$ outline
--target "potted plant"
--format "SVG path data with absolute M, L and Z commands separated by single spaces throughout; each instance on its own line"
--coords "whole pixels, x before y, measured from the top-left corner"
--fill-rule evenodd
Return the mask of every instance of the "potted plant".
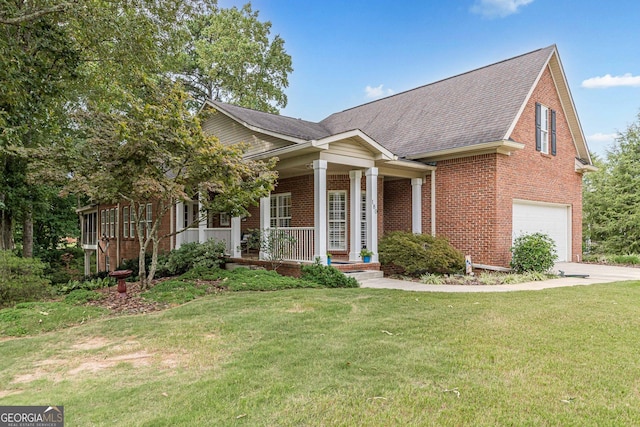
M 363 248 L 360 253 L 361 259 L 362 257 L 363 262 L 368 263 L 371 261 L 371 257 L 373 254 L 373 252 L 365 248 Z
M 327 253 L 327 265 L 331 265 L 331 259 L 332 255 L 331 253 Z

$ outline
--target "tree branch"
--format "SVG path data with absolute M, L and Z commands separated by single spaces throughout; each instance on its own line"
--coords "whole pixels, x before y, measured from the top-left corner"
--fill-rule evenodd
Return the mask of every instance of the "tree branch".
M 70 7 L 78 2 L 75 0 L 74 1 L 62 3 L 51 7 L 38 10 L 37 11 L 11 18 L 0 16 L 0 24 L 7 25 L 18 25 L 22 23 L 35 20 L 45 15 L 59 12 L 63 12 L 70 8 Z

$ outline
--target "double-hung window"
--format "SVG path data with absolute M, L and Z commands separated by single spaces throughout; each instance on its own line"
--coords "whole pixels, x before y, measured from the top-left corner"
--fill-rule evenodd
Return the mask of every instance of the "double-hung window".
M 536 102 L 536 115 L 535 119 L 536 129 L 536 150 L 546 154 L 556 155 L 556 112 L 546 106 Z
M 270 228 L 291 227 L 291 193 L 286 193 L 284 194 L 280 194 L 272 195 L 270 199 Z
M 144 236 L 149 237 L 151 231 L 152 225 L 152 205 L 153 204 L 149 203 L 146 206 L 146 224 L 145 230 L 146 232 Z
M 129 208 L 130 207 L 127 206 L 123 207 L 123 237 L 128 239 L 129 235 Z M 134 235 L 130 236 L 133 237 L 133 236 Z
M 346 191 L 328 191 L 328 250 L 343 251 L 347 249 L 347 238 L 346 234 L 347 226 L 347 214 L 346 207 L 347 203 L 346 196 Z

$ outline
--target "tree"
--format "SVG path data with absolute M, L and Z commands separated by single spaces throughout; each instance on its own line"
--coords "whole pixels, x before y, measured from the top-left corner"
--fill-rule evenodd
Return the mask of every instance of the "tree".
M 80 117 L 81 130 L 85 135 L 85 142 L 74 161 L 73 177 L 67 188 L 88 195 L 92 200 L 103 203 L 123 201 L 130 206 L 136 226 L 136 237 L 140 248 L 139 257 L 140 279 L 145 289 L 155 275 L 159 242 L 169 236 L 158 233 L 161 220 L 178 201 L 191 201 L 197 194 L 205 208 L 217 212 L 228 212 L 236 216 L 247 214 L 246 208 L 268 194 L 275 182 L 274 162 L 244 161 L 242 146 L 224 146 L 215 137 L 204 135 L 200 125 L 200 118 L 188 110 L 189 97 L 180 85 L 164 79 L 155 80 L 143 75 L 138 80 L 140 84 L 136 91 L 127 94 L 125 106 L 106 112 L 90 107 Z M 144 262 L 146 253 L 151 245 L 152 261 L 147 274 Z M 147 204 L 152 206 L 152 220 L 148 223 Z
M 601 164 L 598 172 L 589 175 L 585 181 L 583 202 L 584 206 L 584 227 L 594 250 L 604 253 L 619 254 L 640 253 L 640 113 L 637 121 L 629 126 L 625 132 L 619 134 L 613 147 L 607 154 L 606 161 Z
M 23 222 L 23 256 L 31 256 L 34 222 L 43 216 L 35 209 L 47 205 L 36 198 L 47 191 L 32 191 L 43 181 L 49 186 L 63 182 L 67 171 L 60 171 L 57 182 L 50 181 L 56 176 L 41 165 L 51 166 L 51 162 L 35 162 L 49 154 L 54 157 L 58 152 L 72 150 L 74 141 L 70 137 L 71 113 L 89 102 L 100 103 L 107 109 L 122 100 L 122 94 L 130 83 L 134 72 L 166 73 L 176 65 L 168 59 L 176 55 L 184 46 L 187 32 L 182 22 L 198 10 L 200 1 L 164 0 L 118 0 L 106 2 L 101 0 L 38 1 L 0 0 L 0 118 L 0 249 L 11 249 L 14 245 L 13 231 L 18 220 Z
M 278 35 L 270 39 L 271 22 L 259 22 L 257 11 L 253 12 L 250 2 L 240 9 L 235 7 L 228 9 L 221 9 L 214 6 L 207 12 L 199 14 L 187 23 L 191 33 L 191 39 L 186 48 L 182 76 L 186 86 L 200 106 L 206 100 L 214 100 L 232 103 L 240 106 L 278 114 L 279 107 L 286 107 L 287 99 L 284 90 L 288 85 L 288 74 L 293 71 L 291 58 L 284 49 L 284 40 Z

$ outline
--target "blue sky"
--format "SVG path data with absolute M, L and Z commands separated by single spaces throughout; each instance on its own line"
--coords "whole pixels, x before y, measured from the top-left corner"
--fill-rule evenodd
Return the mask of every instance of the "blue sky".
M 259 11 L 259 19 L 272 21 L 272 34 L 279 34 L 285 41 L 285 48 L 292 57 L 294 69 L 287 89 L 288 105 L 280 114 L 314 121 L 318 121 L 333 113 L 391 94 L 407 90 L 553 44 L 557 46 L 590 150 L 603 156 L 616 134 L 635 121 L 640 110 L 640 0 L 453 0 L 397 0 L 393 1 L 361 0 L 252 0 L 253 9 Z M 220 7 L 242 6 L 247 1 L 219 0 Z

